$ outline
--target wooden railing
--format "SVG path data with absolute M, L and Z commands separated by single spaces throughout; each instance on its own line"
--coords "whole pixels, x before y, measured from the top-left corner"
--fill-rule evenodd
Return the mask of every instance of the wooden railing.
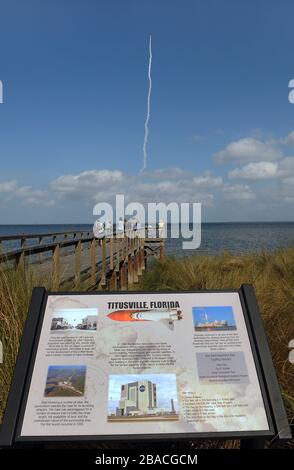
M 26 270 L 29 265 L 37 267 L 44 276 L 50 280 L 51 288 L 55 290 L 63 286 L 74 286 L 78 288 L 81 284 L 86 282 L 89 289 L 94 288 L 107 289 L 126 289 L 130 285 L 137 283 L 146 267 L 147 257 L 151 254 L 163 255 L 163 240 L 158 237 L 149 238 L 145 228 L 135 231 L 131 231 L 115 236 L 96 239 L 91 231 L 60 232 L 36 234 L 22 234 L 11 236 L 0 236 L 0 264 L 4 263 L 6 268 L 10 268 Z M 11 251 L 4 246 L 6 241 L 14 241 L 18 246 Z

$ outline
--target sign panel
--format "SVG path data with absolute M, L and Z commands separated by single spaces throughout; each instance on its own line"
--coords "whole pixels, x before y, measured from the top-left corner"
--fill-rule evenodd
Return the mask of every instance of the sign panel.
M 107 293 L 93 295 L 77 294 L 48 294 L 36 355 L 19 433 L 20 440 L 34 436 L 117 436 L 123 439 L 129 435 L 167 435 L 219 433 L 260 432 L 269 435 L 270 428 L 258 373 L 239 292 L 171 293 Z

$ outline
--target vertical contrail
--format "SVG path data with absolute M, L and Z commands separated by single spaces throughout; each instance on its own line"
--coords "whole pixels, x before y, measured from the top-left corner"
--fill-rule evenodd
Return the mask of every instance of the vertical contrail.
M 151 74 L 152 62 L 152 39 L 150 34 L 149 43 L 149 60 L 148 73 L 149 85 L 147 101 L 147 113 L 145 123 L 145 132 L 143 146 L 143 166 L 141 170 L 141 171 L 147 168 L 147 146 L 148 140 L 149 130 L 148 126 L 150 117 L 150 104 L 151 100 L 152 82 Z

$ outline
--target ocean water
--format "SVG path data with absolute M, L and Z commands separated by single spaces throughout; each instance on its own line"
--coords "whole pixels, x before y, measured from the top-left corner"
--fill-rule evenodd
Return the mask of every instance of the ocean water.
M 292 246 L 294 247 L 294 222 L 277 223 L 206 223 L 202 224 L 201 233 L 201 244 L 199 248 L 195 250 L 183 250 L 182 245 L 183 239 L 179 238 L 178 239 L 170 238 L 170 226 L 167 227 L 167 238 L 165 242 L 165 254 L 176 256 L 188 256 L 192 254 L 219 254 L 225 251 L 236 254 L 263 251 L 272 251 L 281 248 Z M 0 225 L 0 236 L 20 234 L 29 234 L 33 233 L 38 234 L 56 232 L 84 230 L 87 231 L 92 230 L 92 224 L 68 224 L 64 225 Z M 12 241 L 2 243 L 2 251 L 18 248 L 17 242 Z M 36 240 L 31 240 L 30 244 L 36 243 Z
M 170 255 L 179 256 L 188 256 L 192 254 L 220 254 L 226 251 L 234 254 L 238 254 L 265 251 L 271 251 L 292 246 L 294 247 L 294 222 L 288 223 L 206 223 L 202 224 L 201 233 L 201 246 L 196 250 L 182 250 L 182 239 L 178 240 L 167 238 L 165 245 L 165 252 Z

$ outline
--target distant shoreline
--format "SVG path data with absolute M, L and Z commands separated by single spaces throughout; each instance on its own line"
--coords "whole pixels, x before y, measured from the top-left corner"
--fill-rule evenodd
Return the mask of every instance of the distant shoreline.
M 294 220 L 287 221 L 283 220 L 284 221 L 216 221 L 202 222 L 202 225 L 243 225 L 241 224 L 248 225 L 255 225 L 262 224 L 260 225 L 269 224 L 294 224 Z M 46 227 L 51 226 L 59 226 L 63 227 L 64 226 L 79 227 L 92 226 L 94 222 L 94 219 L 93 222 L 77 223 L 73 223 L 69 222 L 65 223 L 40 223 L 32 224 L 34 223 L 26 224 L 11 224 L 7 223 L 7 224 L 0 223 L 0 227 L 42 227 L 42 226 Z M 172 225 L 169 221 L 166 225 Z

